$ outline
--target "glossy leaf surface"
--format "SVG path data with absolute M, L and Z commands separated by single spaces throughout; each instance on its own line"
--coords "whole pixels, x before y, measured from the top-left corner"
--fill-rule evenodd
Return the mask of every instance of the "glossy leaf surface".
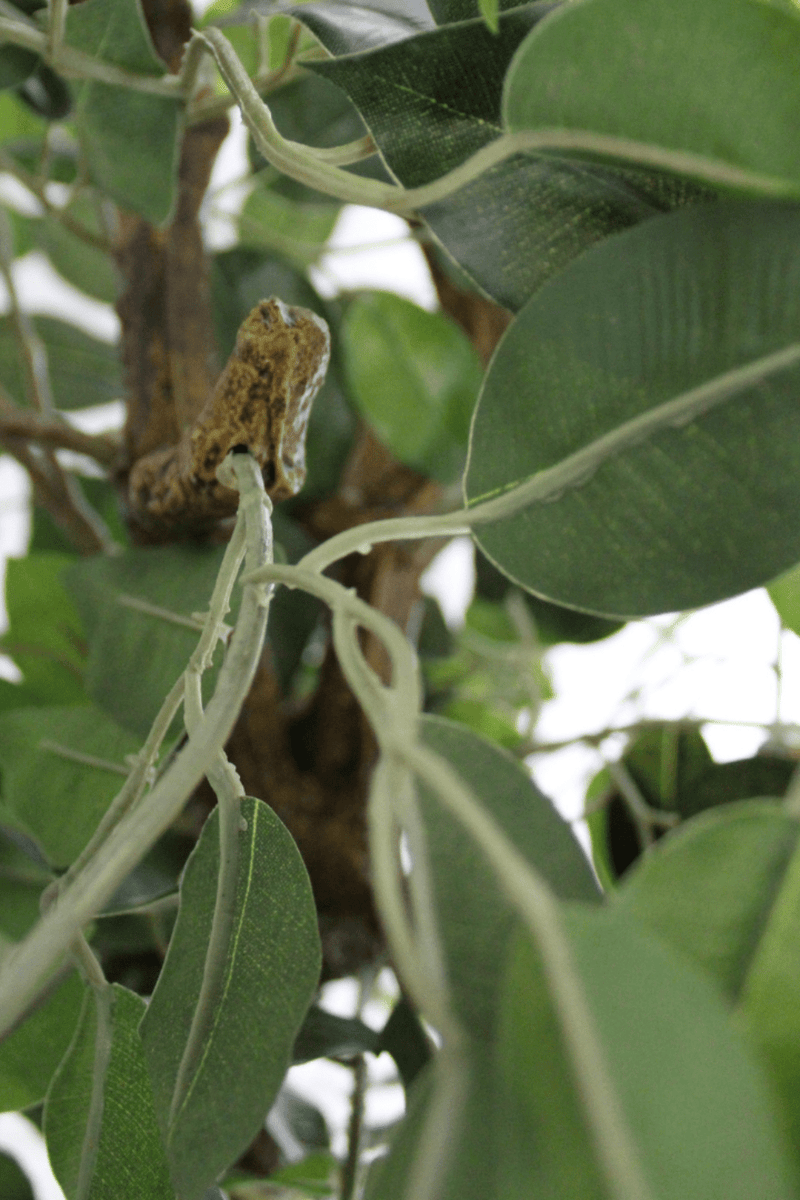
M 228 918 L 230 933 L 218 961 L 208 955 L 220 860 L 217 810 L 209 817 L 183 876 L 179 915 L 163 970 L 142 1025 L 142 1036 L 174 1184 L 184 1200 L 197 1200 L 248 1145 L 263 1121 L 287 1070 L 295 1038 L 317 985 L 321 961 L 316 916 L 307 874 L 295 844 L 272 810 L 258 800 L 245 799 L 240 810 L 247 828 L 240 830 L 235 889 Z
M 730 596 L 769 579 L 800 556 L 800 536 L 792 516 L 799 502 L 800 446 L 796 398 L 800 380 L 800 254 L 792 253 L 800 230 L 800 208 L 734 203 L 700 207 L 659 218 L 608 241 L 570 266 L 530 301 L 503 339 L 487 376 L 473 425 L 466 488 L 470 504 L 496 495 L 562 463 L 551 489 L 517 515 L 477 530 L 478 545 L 511 577 L 546 598 L 603 614 L 633 615 L 689 608 Z

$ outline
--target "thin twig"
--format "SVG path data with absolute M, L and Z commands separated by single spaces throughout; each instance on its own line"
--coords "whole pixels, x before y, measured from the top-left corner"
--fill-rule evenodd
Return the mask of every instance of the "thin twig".
M 0 394 L 0 436 L 8 438 L 19 438 L 34 442 L 44 447 L 69 450 L 86 455 L 105 467 L 113 466 L 119 454 L 119 443 L 114 437 L 106 434 L 88 434 L 65 423 L 43 420 L 34 414 L 16 409 L 10 412 L 8 404 Z
M 63 470 L 52 453 L 37 454 L 20 438 L 6 436 L 0 433 L 0 446 L 27 470 L 33 484 L 36 502 L 44 508 L 80 554 L 112 553 L 116 546 L 105 524 L 88 504 L 75 481 Z
M 353 1085 L 350 1102 L 350 1115 L 347 1134 L 347 1154 L 341 1169 L 340 1200 L 355 1200 L 357 1193 L 365 1099 L 368 1076 L 366 1062 L 363 1055 L 359 1055 L 352 1061 Z

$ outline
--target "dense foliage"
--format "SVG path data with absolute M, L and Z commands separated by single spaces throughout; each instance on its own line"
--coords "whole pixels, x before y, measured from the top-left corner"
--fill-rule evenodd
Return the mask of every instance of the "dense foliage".
M 18 186 L 0 214 L 0 267 L 10 302 L 0 322 L 0 447 L 29 470 L 35 497 L 29 553 L 7 565 L 5 649 L 21 675 L 0 685 L 0 1110 L 24 1110 L 43 1127 L 52 1166 L 68 1200 L 253 1200 L 264 1195 L 379 1200 L 791 1200 L 800 1197 L 800 800 L 789 730 L 774 729 L 768 755 L 715 765 L 696 724 L 643 723 L 587 796 L 594 867 L 525 768 L 544 691 L 543 646 L 604 638 L 633 617 L 693 609 L 766 583 L 785 625 L 800 629 L 800 231 L 800 9 L 790 0 L 434 0 L 274 5 L 268 0 L 221 0 L 194 19 L 185 0 L 10 0 L 0 5 L 0 172 Z M 270 512 L 276 464 L 243 436 L 219 469 L 231 512 L 208 514 L 208 486 L 190 480 L 177 511 L 145 505 L 131 480 L 190 435 L 249 310 L 272 294 L 326 318 L 334 352 L 310 419 L 305 488 Z M 321 298 L 311 281 L 345 202 L 401 214 L 423 246 L 441 305 L 433 314 L 386 290 Z M 85 295 L 118 307 L 120 352 L 69 320 L 31 316 L 18 298 L 16 262 L 36 250 Z M 250 132 L 245 195 L 230 248 L 210 255 L 202 243 L 209 177 L 236 103 Z M 454 635 L 418 582 L 433 554 L 455 534 L 473 535 L 478 579 L 465 630 Z M 355 1081 L 345 1156 L 335 1158 L 321 1114 L 285 1081 L 290 1064 L 325 1058 L 349 1064 Z M 400 983 L 380 1030 L 319 1005 L 320 981 L 355 976 L 365 1001 L 387 963 Z M 368 1063 L 391 1054 L 406 1094 L 406 1115 L 388 1130 L 365 1121 Z M 70 415 L 121 396 L 127 408 L 119 433 L 83 433 Z M 26 1181 L 0 1156 L 2 1196 L 28 1196 Z

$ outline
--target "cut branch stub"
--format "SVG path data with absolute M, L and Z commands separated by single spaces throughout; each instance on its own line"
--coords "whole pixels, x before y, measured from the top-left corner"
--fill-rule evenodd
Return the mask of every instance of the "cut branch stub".
M 330 336 L 324 320 L 305 308 L 289 306 L 274 298 L 260 302 L 241 325 L 233 352 L 208 401 L 194 425 L 187 430 L 177 445 L 160 449 L 137 462 L 130 475 L 129 501 L 136 518 L 146 525 L 193 527 L 231 515 L 236 511 L 237 493 L 220 485 L 215 470 L 227 453 L 239 445 L 247 448 L 262 468 L 267 492 L 273 500 L 285 499 L 299 491 L 305 477 L 305 437 L 312 402 L 324 379 L 330 355 Z

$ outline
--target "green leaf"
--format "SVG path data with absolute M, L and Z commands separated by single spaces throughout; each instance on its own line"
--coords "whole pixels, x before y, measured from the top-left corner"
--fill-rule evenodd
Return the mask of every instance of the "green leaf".
M 195 1200 L 246 1147 L 260 1128 L 288 1067 L 295 1038 L 319 981 L 320 955 L 316 914 L 307 874 L 294 841 L 272 811 L 262 801 L 242 800 L 243 828 L 239 836 L 234 885 L 216 919 L 229 921 L 229 934 L 217 959 L 208 952 L 220 865 L 218 809 L 208 819 L 182 879 L 180 912 L 162 973 L 142 1024 L 142 1037 L 174 1183 L 183 1200 Z
M 2 801 L 0 817 L 10 825 L 33 838 L 53 867 L 66 867 L 84 847 L 124 780 L 124 757 L 139 750 L 139 741 L 94 706 L 68 706 L 48 706 L 23 708 L 0 714 L 0 770 L 2 774 Z M 109 767 L 89 765 L 59 752 L 58 747 L 120 766 L 120 774 Z
M 19 46 L 6 44 L 0 51 L 0 89 L 14 87 L 25 81 L 34 71 L 39 60 L 39 56 L 34 52 Z
M 12 657 L 23 674 L 27 693 L 39 704 L 86 704 L 87 698 L 83 682 L 85 662 L 84 636 L 78 613 L 62 582 L 62 573 L 73 561 L 69 556 L 56 553 L 29 553 L 25 558 L 9 560 L 7 565 L 5 595 L 9 627 L 0 641 L 0 648 Z
M 95 992 L 87 988 L 80 1022 L 70 1048 L 51 1084 L 45 1104 L 44 1129 L 50 1162 L 68 1200 L 108 1200 L 124 1196 L 153 1200 L 175 1200 L 153 1109 L 153 1100 L 137 1028 L 146 1006 L 142 998 L 116 984 Z
M 646 803 L 655 810 L 671 812 L 684 820 L 710 808 L 756 797 L 782 797 L 786 791 L 795 766 L 788 758 L 762 755 L 720 764 L 713 762 L 698 728 L 683 729 L 666 722 L 644 730 L 625 753 L 623 763 Z M 589 818 L 594 859 L 607 862 L 615 879 L 623 874 L 644 850 L 635 822 L 620 790 L 609 783 L 605 790 L 603 806 Z M 655 829 L 657 838 L 665 831 Z M 587 794 L 587 808 L 592 806 Z
M 328 203 L 296 203 L 282 196 L 272 189 L 262 186 L 251 191 L 240 213 L 238 223 L 240 245 L 271 250 L 281 254 L 301 268 L 316 261 L 333 230 L 339 215 L 339 206 Z
M 613 1178 L 611 1166 L 627 1163 L 649 1194 L 664 1200 L 748 1200 L 754 1196 L 795 1197 L 797 1184 L 773 1117 L 772 1098 L 757 1064 L 729 1023 L 727 1009 L 706 979 L 618 911 L 569 908 L 563 921 L 572 961 L 567 967 L 591 1017 L 572 1043 L 572 1054 L 583 1055 L 582 1073 L 587 1072 L 590 1046 L 602 1055 L 609 1093 L 603 1098 L 584 1091 L 566 1049 L 564 1019 L 558 1017 L 558 997 L 529 941 L 518 939 L 506 979 L 498 1057 L 499 1101 L 496 1107 L 499 1195 L 511 1200 L 536 1194 L 605 1196 Z M 600 1133 L 613 1103 L 621 1137 L 613 1142 L 609 1125 Z M 602 1139 L 603 1153 L 597 1154 L 595 1138 Z M 627 1140 L 629 1158 L 619 1142 Z
M 0 1153 L 0 1194 L 7 1200 L 34 1200 L 31 1184 L 28 1178 L 17 1164 L 16 1160 L 4 1153 Z
M 81 615 L 89 645 L 85 679 L 88 692 L 100 707 L 123 726 L 141 737 L 146 736 L 164 698 L 185 669 L 200 632 L 173 622 L 168 615 L 158 616 L 126 605 L 125 596 L 148 603 L 188 621 L 193 613 L 207 611 L 223 552 L 221 548 L 176 545 L 168 547 L 126 550 L 122 555 L 79 560 L 65 572 L 65 583 Z M 215 655 L 215 667 L 204 676 L 204 688 L 211 688 L 222 657 L 219 647 Z M 239 605 L 239 590 L 233 592 L 234 609 Z
M 379 1034 L 359 1019 L 341 1017 L 313 1005 L 308 1011 L 296 1038 L 292 1054 L 292 1064 L 304 1063 L 322 1057 L 350 1058 L 368 1051 L 378 1053 Z
M 41 138 L 46 130 L 46 124 L 40 117 L 36 116 L 14 94 L 6 93 L 0 96 L 0 141 L 5 149 L 13 153 L 23 138 Z
M 120 287 L 120 278 L 110 254 L 72 233 L 59 218 L 49 215 L 40 222 L 39 235 L 41 245 L 55 268 L 69 283 L 91 296 L 108 303 L 115 303 Z M 89 197 L 80 196 L 63 210 L 65 215 L 78 222 L 92 233 L 100 234 L 96 205 Z M 119 359 L 115 354 L 114 361 L 108 364 L 108 386 L 115 389 L 114 399 L 121 394 Z
M 800 21 L 797 13 L 755 0 L 677 0 L 666 7 L 657 0 L 585 0 L 560 7 L 536 28 L 520 48 L 507 75 L 503 120 L 509 129 L 551 129 L 578 130 L 626 138 L 661 151 L 686 152 L 716 164 L 752 175 L 751 191 L 800 195 L 800 166 L 796 150 L 796 125 L 800 99 L 800 80 L 794 66 L 800 55 Z M 691 167 L 675 158 L 675 171 L 694 174 Z
M 115 200 L 157 225 L 167 219 L 173 207 L 177 183 L 177 160 L 181 118 L 181 101 L 94 81 L 82 84 L 78 93 L 77 124 L 81 141 L 94 181 Z M 154 52 L 138 0 L 89 0 L 68 10 L 66 40 L 75 47 L 125 70 L 151 77 L 164 76 L 164 65 Z
M 440 25 L 469 20 L 475 17 L 478 11 L 483 11 L 487 0 L 428 0 L 428 5 L 436 21 Z M 492 0 L 494 9 L 501 12 L 518 6 L 520 0 Z
M 470 277 L 500 304 L 517 310 L 533 292 L 579 254 L 609 235 L 665 210 L 713 193 L 657 172 L 595 166 L 539 156 L 516 155 L 442 201 L 421 210 L 435 236 Z M 393 175 L 406 187 L 427 183 L 441 176 L 500 135 L 503 80 L 514 53 L 533 25 L 553 9 L 550 3 L 535 3 L 501 15 L 498 35 L 491 34 L 477 14 L 477 0 L 467 0 L 470 7 L 445 18 L 460 22 L 381 49 L 329 62 L 309 63 L 309 67 L 344 90 L 360 112 Z
M 497 33 L 499 26 L 499 0 L 479 0 L 479 8 L 488 28 L 493 33 Z
M 696 607 L 759 585 L 799 559 L 800 533 L 794 517 L 800 498 L 800 433 L 796 394 L 800 373 L 800 242 L 800 207 L 722 202 L 657 218 L 604 243 L 575 262 L 531 299 L 503 339 L 490 367 L 473 423 L 466 487 L 469 503 L 494 496 L 560 463 L 552 488 L 543 480 L 541 497 L 518 514 L 476 530 L 481 549 L 519 583 L 547 599 L 606 615 L 636 615 Z
M 522 592 L 525 603 L 534 620 L 537 635 L 541 643 L 546 646 L 561 642 L 589 643 L 609 636 L 621 629 L 621 623 L 608 620 L 553 604 L 527 592 Z M 476 548 L 475 560 L 476 576 L 475 590 L 477 596 L 495 602 L 502 601 L 514 585 L 507 575 L 500 571 Z
M 92 336 L 75 326 L 54 318 L 39 316 L 33 322 L 47 352 L 49 373 L 57 407 L 66 410 L 79 409 L 119 399 L 123 392 L 120 365 L 116 348 Z M 27 404 L 27 378 L 23 368 L 20 347 L 11 322 L 8 318 L 0 319 L 0 380 L 7 391 L 21 404 Z
M 35 322 L 48 353 L 48 361 L 58 408 L 69 410 L 103 404 L 120 399 L 124 391 L 118 354 L 116 347 L 89 335 L 77 327 L 52 318 L 40 317 Z
M 482 375 L 478 356 L 460 328 L 442 314 L 428 312 L 404 298 L 388 292 L 362 294 L 348 308 L 341 331 L 349 381 L 358 408 L 378 436 L 399 460 L 445 483 L 452 482 L 462 469 L 471 419 Z
M 795 951 L 800 930 L 798 821 L 775 803 L 749 801 L 697 817 L 661 843 L 628 877 L 615 896 L 615 904 L 643 921 L 663 939 L 710 973 L 737 1009 L 739 1024 L 763 1058 L 782 1103 L 781 1113 L 792 1145 L 800 1158 L 800 1071 L 798 1005 L 800 1001 L 800 959 Z
M 496 1010 L 496 984 L 516 919 L 482 853 L 459 823 L 424 787 L 419 789 L 441 932 L 455 1007 L 468 1033 L 478 1038 L 491 1036 Z M 444 757 L 470 786 L 519 851 L 541 872 L 560 897 L 586 900 L 598 899 L 598 891 L 588 863 L 569 829 L 548 800 L 534 785 L 524 767 L 499 747 L 452 721 L 427 715 L 422 718 L 420 729 L 424 744 Z
M 430 18 L 409 13 L 403 0 L 393 6 L 382 4 L 379 9 L 369 6 L 328 0 L 323 4 L 298 4 L 292 11 L 292 15 L 309 29 L 333 57 L 360 52 L 401 41 L 431 26 Z
M 800 564 L 774 580 L 766 588 L 784 626 L 800 636 Z
M 0 932 L 13 941 L 20 940 L 38 920 L 40 894 L 53 877 L 41 862 L 34 861 L 13 839 L 0 830 Z
M 22 1110 L 41 1103 L 55 1071 L 68 1048 L 78 1022 L 84 995 L 84 988 L 75 972 L 71 971 L 67 977 L 58 983 L 28 1018 L 0 1043 L 0 1111 Z
M 614 904 L 635 916 L 667 942 L 711 974 L 733 1003 L 740 997 L 756 947 L 766 927 L 789 863 L 797 848 L 798 823 L 773 802 L 745 801 L 697 816 L 664 839 L 632 869 L 614 895 Z
M 786 1129 L 800 1162 L 800 1018 L 797 1011 L 800 998 L 800 954 L 797 947 L 800 934 L 800 857 L 795 846 L 791 859 L 787 864 L 780 888 L 774 895 L 768 921 L 762 926 L 739 1000 L 738 1013 L 743 1027 L 762 1054 L 781 1100 Z

